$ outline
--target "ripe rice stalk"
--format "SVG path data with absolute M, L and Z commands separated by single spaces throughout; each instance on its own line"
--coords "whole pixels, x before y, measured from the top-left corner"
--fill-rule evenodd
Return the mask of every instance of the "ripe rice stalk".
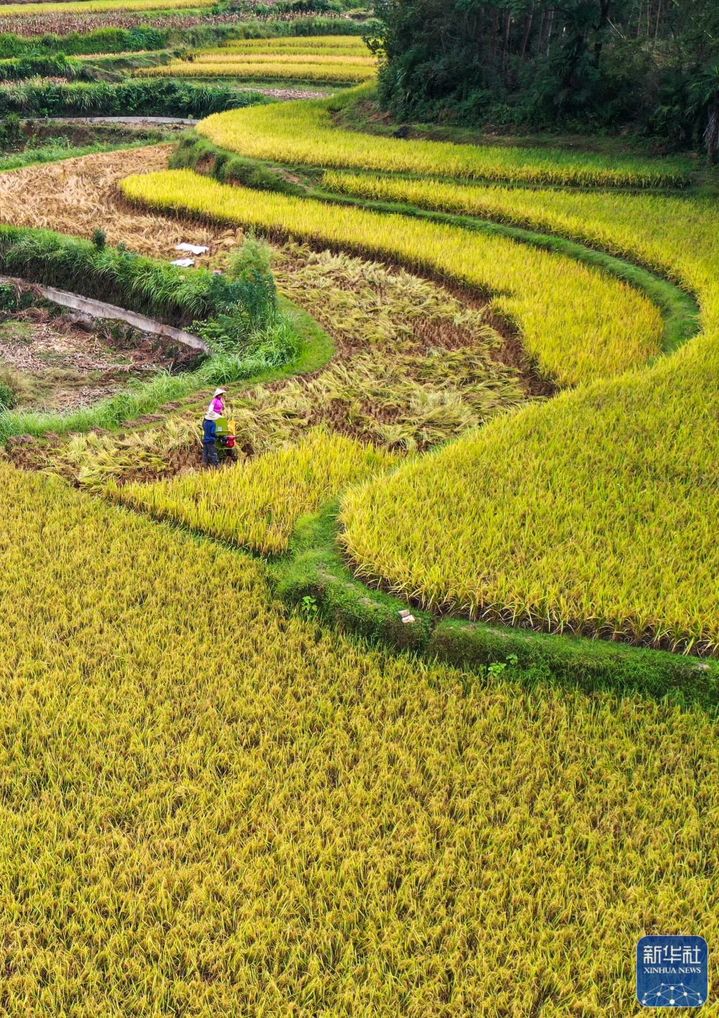
M 362 36 L 352 35 L 335 35 L 309 36 L 299 35 L 279 37 L 231 40 L 224 44 L 216 50 L 247 51 L 261 50 L 266 52 L 289 50 L 295 51 L 308 49 L 317 50 L 329 50 L 336 52 L 341 49 L 350 50 L 367 53 L 367 46 Z
M 627 947 L 646 929 L 682 929 L 689 918 L 714 942 L 719 935 L 709 861 L 716 856 L 716 836 L 706 818 L 719 810 L 719 753 L 715 719 L 701 711 L 633 695 L 593 694 L 521 681 L 516 670 L 483 678 L 370 649 L 276 609 L 261 563 L 73 491 L 66 484 L 0 465 L 0 679 L 3 691 L 3 807 L 14 819 L 2 828 L 4 926 L 0 949 L 4 1011 L 11 1016 L 95 1018 L 106 1013 L 232 1015 L 239 1011 L 276 1016 L 325 1010 L 338 1018 L 396 1015 L 531 1015 L 541 985 L 546 1014 L 570 1013 L 579 1000 L 585 1014 L 603 1018 L 632 1014 L 636 1004 Z
M 497 292 L 493 307 L 520 325 L 529 353 L 536 358 L 544 372 L 564 384 L 578 384 L 613 375 L 642 364 L 659 351 L 663 324 L 659 310 L 637 291 L 618 280 L 564 256 L 501 237 L 472 234 L 457 227 L 429 223 L 397 215 L 381 214 L 351 207 L 333 207 L 330 215 L 325 204 L 319 201 L 225 185 L 184 169 L 127 178 L 121 185 L 126 196 L 151 207 L 203 214 L 222 222 L 255 227 L 393 259 L 409 266 L 448 277 L 485 293 Z
M 214 62 L 204 62 L 200 59 L 191 62 L 180 61 L 144 69 L 140 72 L 142 77 L 184 77 L 188 78 L 229 77 L 251 80 L 297 80 L 339 82 L 361 82 L 371 80 L 376 74 L 376 66 L 372 63 L 323 63 L 290 61 L 277 63 L 270 61 L 246 62 L 242 61 Z
M 129 484 L 119 488 L 108 488 L 109 494 L 127 504 L 145 509 L 158 518 L 175 520 L 236 545 L 249 547 L 268 555 L 285 551 L 299 517 L 319 508 L 353 483 L 388 469 L 396 461 L 391 454 L 317 428 L 310 430 L 301 443 L 219 470 L 188 473 L 174 479 L 147 484 Z
M 716 622 L 719 615 L 712 577 L 719 569 L 712 526 L 719 454 L 717 429 L 706 425 L 708 408 L 717 404 L 714 330 L 719 298 L 713 286 L 717 261 L 715 212 L 706 200 L 652 195 L 600 195 L 518 191 L 515 195 L 481 196 L 512 213 L 513 201 L 526 221 L 532 221 L 531 204 L 537 204 L 537 222 L 592 239 L 610 237 L 613 248 L 638 253 L 642 260 L 667 267 L 700 295 L 705 319 L 703 336 L 648 369 L 622 374 L 602 357 L 607 348 L 594 341 L 587 353 L 585 380 L 597 382 L 551 401 L 496 420 L 433 457 L 410 463 L 388 478 L 355 491 L 343 504 L 346 549 L 365 574 L 417 595 L 426 605 L 466 610 L 474 616 L 558 631 L 580 632 L 712 654 L 719 644 Z M 401 217 L 390 217 L 385 231 L 381 216 L 333 208 L 330 218 L 321 206 L 284 196 L 244 196 L 242 189 L 162 176 L 128 182 L 139 196 L 167 207 L 193 208 L 232 221 L 250 222 L 342 244 L 371 237 L 374 250 L 431 253 L 435 225 L 412 223 L 409 236 Z M 547 275 L 531 284 L 528 258 L 521 268 L 532 294 L 521 308 L 514 297 L 521 283 L 508 284 L 514 295 L 496 302 L 514 313 L 530 346 L 547 363 L 548 350 L 533 337 L 539 321 L 546 327 L 557 307 L 537 304 L 537 294 L 548 293 Z M 554 291 L 569 298 L 566 329 L 552 328 L 563 360 L 589 291 L 566 271 Z M 587 324 L 625 313 L 625 293 L 588 312 Z M 454 273 L 460 241 L 445 238 L 434 264 Z M 612 361 L 617 369 L 632 342 L 626 335 L 613 346 Z M 496 284 L 509 261 L 497 252 L 490 261 Z
M 250 157 L 274 161 L 342 169 L 359 169 L 474 179 L 508 180 L 538 184 L 575 184 L 585 186 L 629 186 L 634 188 L 680 185 L 688 181 L 689 164 L 683 159 L 644 160 L 633 158 L 620 159 L 596 154 L 578 154 L 561 149 L 506 146 L 456 144 L 412 139 L 411 146 L 402 140 L 339 129 L 332 120 L 339 103 L 336 99 L 255 107 L 215 114 L 201 123 L 198 130 L 218 146 Z
M 275 53 L 262 51 L 253 51 L 248 54 L 220 52 L 216 53 L 198 53 L 194 58 L 194 62 L 203 65 L 216 63 L 228 66 L 235 63 L 241 66 L 247 64 L 263 64 L 322 65 L 333 65 L 351 67 L 377 67 L 377 59 L 369 54 L 336 54 L 333 50 L 330 54 L 325 51 L 317 53 L 299 53 L 295 50 Z

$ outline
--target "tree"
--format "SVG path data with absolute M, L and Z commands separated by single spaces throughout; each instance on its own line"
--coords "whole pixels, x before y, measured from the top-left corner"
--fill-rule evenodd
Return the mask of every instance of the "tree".
M 691 106 L 691 111 L 698 117 L 702 139 L 704 144 L 709 164 L 714 166 L 719 160 L 719 63 L 701 71 L 692 83 L 689 90 Z
M 708 153 L 716 159 L 718 122 L 716 88 L 709 69 L 719 64 L 719 0 L 376 0 L 376 14 L 380 28 L 374 43 L 384 59 L 380 79 L 380 99 L 398 118 L 439 118 L 546 127 L 555 126 L 628 127 L 661 133 L 669 145 L 697 142 L 703 130 Z

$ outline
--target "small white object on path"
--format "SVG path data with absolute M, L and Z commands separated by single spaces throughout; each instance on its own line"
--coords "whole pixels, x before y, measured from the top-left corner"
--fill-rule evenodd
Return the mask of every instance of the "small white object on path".
M 178 267 L 189 268 L 195 265 L 195 258 L 181 258 L 172 261 L 171 264 Z
M 207 253 L 209 250 L 208 246 L 195 245 L 183 242 L 176 245 L 175 249 L 179 251 L 186 252 L 192 255 L 199 256 Z

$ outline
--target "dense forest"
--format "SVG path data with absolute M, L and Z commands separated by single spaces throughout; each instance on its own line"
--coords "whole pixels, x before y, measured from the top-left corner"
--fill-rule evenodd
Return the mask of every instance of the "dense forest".
M 385 59 L 380 85 L 382 102 L 400 119 L 456 119 L 477 123 L 543 128 L 629 128 L 660 138 L 672 147 L 704 147 L 712 161 L 719 156 L 719 0 L 444 0 L 376 0 L 375 11 L 381 29 L 373 43 Z

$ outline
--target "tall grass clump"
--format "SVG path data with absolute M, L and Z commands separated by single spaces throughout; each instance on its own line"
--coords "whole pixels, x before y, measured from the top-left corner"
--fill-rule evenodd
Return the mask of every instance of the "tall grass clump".
M 135 79 L 118 82 L 76 82 L 28 81 L 0 90 L 0 115 L 17 114 L 28 117 L 77 116 L 169 116 L 196 119 L 215 112 L 268 101 L 265 96 L 220 85 L 197 85 L 189 82 Z
M 187 324 L 198 318 L 207 319 L 215 310 L 233 302 L 233 294 L 240 292 L 231 282 L 204 269 L 189 271 L 136 254 L 121 248 L 101 247 L 89 241 L 64 236 L 50 231 L 2 225 L 0 229 L 0 267 L 5 274 L 17 276 L 33 282 L 51 285 L 105 301 L 179 325 Z

